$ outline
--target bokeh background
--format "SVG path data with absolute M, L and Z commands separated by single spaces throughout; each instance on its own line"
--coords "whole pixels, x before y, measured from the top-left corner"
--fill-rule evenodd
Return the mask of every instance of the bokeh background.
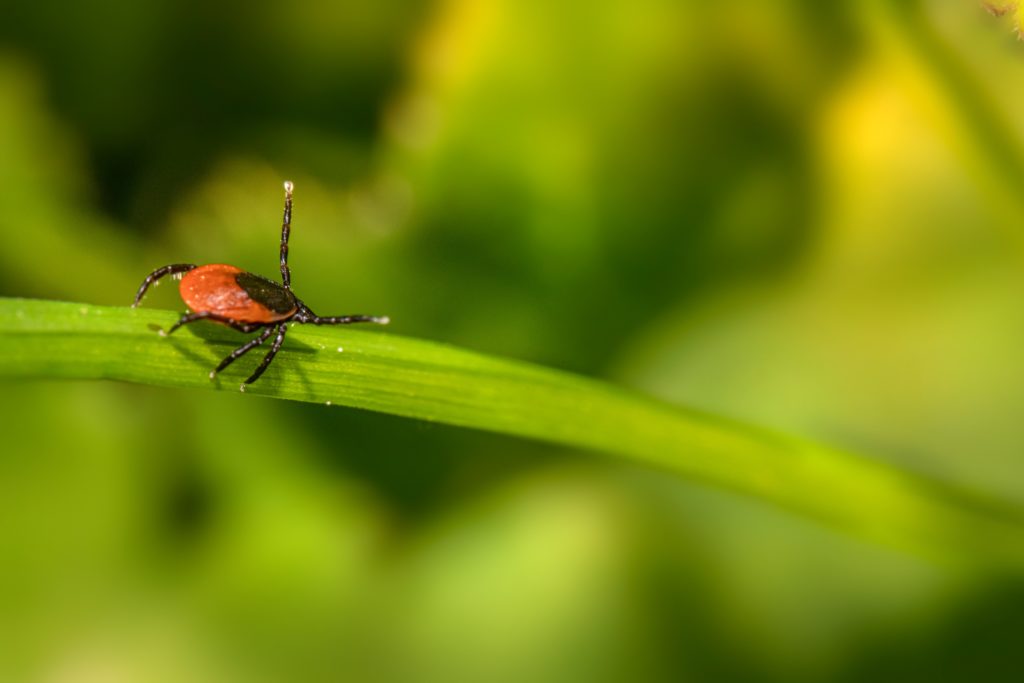
M 296 288 L 315 311 L 388 313 L 395 331 L 597 376 L 675 402 L 829 443 L 1016 502 L 1024 502 L 1024 185 L 1024 45 L 1012 34 L 1013 10 L 999 19 L 972 0 L 693 2 L 682 0 L 393 0 L 5 2 L 0 10 L 0 294 L 125 305 L 146 272 L 168 261 L 224 262 L 275 275 L 282 179 L 297 183 L 291 258 Z M 856 540 L 765 504 L 587 453 L 363 412 L 242 396 L 91 382 L 0 384 L 0 679 L 14 681 L 711 681 L 1010 680 L 1024 668 L 1024 583 L 1019 575 L 971 574 Z M 151 294 L 148 305 L 179 309 L 172 287 Z

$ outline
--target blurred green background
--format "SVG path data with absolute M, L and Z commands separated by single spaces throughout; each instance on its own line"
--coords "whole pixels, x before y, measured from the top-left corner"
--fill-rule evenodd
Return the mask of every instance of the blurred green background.
M 165 262 L 223 262 L 275 276 L 283 179 L 297 183 L 291 257 L 295 288 L 318 313 L 389 313 L 394 331 L 597 376 L 675 402 L 815 439 L 1024 504 L 1024 368 L 1024 43 L 974 1 L 691 3 L 684 0 L 401 0 L 267 3 L 175 1 L 6 2 L 0 24 L 0 294 L 127 305 L 143 275 Z M 714 681 L 1007 680 L 1024 669 L 1024 581 L 1020 575 L 970 574 L 855 540 L 759 502 L 604 458 L 509 438 L 325 406 L 108 383 L 6 383 L 0 386 L 0 681 Z M 146 304 L 180 309 L 173 287 L 163 287 Z

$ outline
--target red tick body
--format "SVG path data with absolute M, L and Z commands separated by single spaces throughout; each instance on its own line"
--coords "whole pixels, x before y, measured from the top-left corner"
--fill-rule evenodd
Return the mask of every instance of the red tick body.
M 285 202 L 280 249 L 282 284 L 223 263 L 197 266 L 193 264 L 171 264 L 154 270 L 140 285 L 132 307 L 138 306 L 150 285 L 167 275 L 179 276 L 181 280 L 179 291 L 183 300 L 192 311 L 182 316 L 166 334 L 171 334 L 181 326 L 201 320 L 217 322 L 247 333 L 263 328 L 263 332 L 232 352 L 209 374 L 212 379 L 235 360 L 266 341 L 276 331 L 276 336 L 270 350 L 256 370 L 242 385 L 250 384 L 259 378 L 281 348 L 289 323 L 324 325 L 336 325 L 366 322 L 388 324 L 388 317 L 358 315 L 327 317 L 317 316 L 291 291 L 290 272 L 287 262 L 292 208 L 292 182 L 285 182 Z
M 185 273 L 181 280 L 179 290 L 183 300 L 191 310 L 197 312 L 204 311 L 247 323 L 272 323 L 290 318 L 298 310 L 293 297 L 281 296 L 279 302 L 257 301 L 244 286 L 244 276 L 255 277 L 236 267 L 222 264 L 211 264 L 198 267 Z M 282 294 L 291 294 L 275 283 L 267 282 L 280 289 Z M 243 276 L 241 283 L 238 276 Z

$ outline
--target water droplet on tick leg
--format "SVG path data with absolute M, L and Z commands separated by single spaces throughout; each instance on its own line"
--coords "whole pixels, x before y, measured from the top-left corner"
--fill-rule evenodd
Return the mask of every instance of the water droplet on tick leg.
M 243 383 L 241 383 L 239 388 L 240 392 L 245 393 L 246 389 L 246 385 Z

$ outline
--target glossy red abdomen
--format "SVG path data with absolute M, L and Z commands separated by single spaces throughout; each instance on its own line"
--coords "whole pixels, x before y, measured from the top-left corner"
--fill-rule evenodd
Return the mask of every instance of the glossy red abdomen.
M 294 306 L 268 306 L 266 301 L 258 301 L 251 296 L 251 292 L 241 285 L 238 279 L 239 275 L 254 277 L 233 266 L 221 264 L 210 264 L 197 267 L 184 274 L 180 283 L 180 296 L 193 312 L 207 312 L 241 322 L 258 323 L 268 323 L 288 319 L 295 311 Z

